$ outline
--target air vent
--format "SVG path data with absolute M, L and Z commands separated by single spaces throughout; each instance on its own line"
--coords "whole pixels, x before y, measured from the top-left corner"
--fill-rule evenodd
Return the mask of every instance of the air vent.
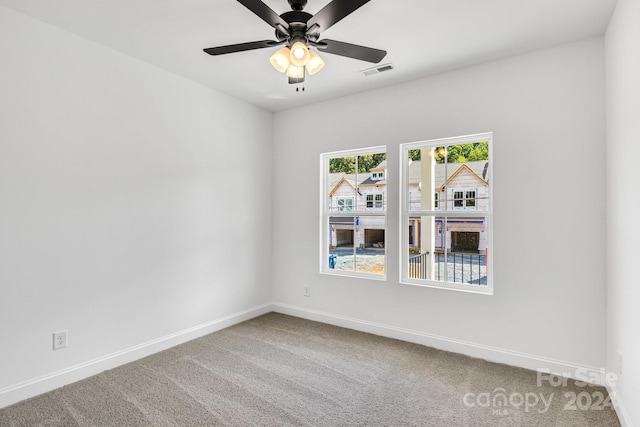
M 392 70 L 395 68 L 392 63 L 386 63 L 388 64 L 379 65 L 375 67 L 360 71 L 365 76 L 369 76 Z

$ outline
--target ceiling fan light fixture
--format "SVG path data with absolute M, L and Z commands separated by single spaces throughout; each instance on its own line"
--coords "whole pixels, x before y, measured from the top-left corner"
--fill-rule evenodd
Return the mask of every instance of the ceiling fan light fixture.
M 309 75 L 313 75 L 320 71 L 324 66 L 325 64 L 322 58 L 314 51 L 310 51 L 310 57 L 309 61 L 306 66 L 307 71 Z
M 279 15 L 266 4 L 266 0 L 237 0 L 244 6 L 275 30 L 275 40 L 263 40 L 225 45 L 203 49 L 205 53 L 215 56 L 267 48 L 280 47 L 270 58 L 270 62 L 276 70 L 287 75 L 289 84 L 297 84 L 304 83 L 306 74 L 314 75 L 324 68 L 324 60 L 310 48 L 318 49 L 323 53 L 336 55 L 377 64 L 386 56 L 387 51 L 329 39 L 321 39 L 321 32 L 325 31 L 370 1 L 368 0 L 325 0 L 326 5 L 314 16 L 304 10 L 308 0 L 287 0 L 292 10 Z M 379 67 L 378 72 L 384 71 Z
M 308 48 L 304 43 L 300 41 L 296 41 L 291 47 L 291 51 L 290 58 L 291 63 L 299 67 L 304 67 L 309 62 L 310 56 L 310 52 Z
M 286 72 L 286 75 L 291 78 L 297 79 L 301 79 L 303 78 L 305 74 L 305 70 L 304 66 L 297 66 L 293 64 L 291 64 L 288 68 Z
M 270 61 L 273 67 L 279 72 L 284 73 L 288 68 L 290 64 L 290 60 L 291 52 L 288 47 L 283 47 L 277 51 L 271 56 Z

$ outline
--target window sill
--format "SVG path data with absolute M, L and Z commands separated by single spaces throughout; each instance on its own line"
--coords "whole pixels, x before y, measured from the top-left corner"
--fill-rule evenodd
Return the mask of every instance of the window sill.
M 328 269 L 324 269 L 319 272 L 322 274 L 330 276 L 334 276 L 354 278 L 358 278 L 370 280 L 387 281 L 387 274 L 382 275 L 378 274 L 364 273 L 340 270 Z
M 433 288 L 451 291 L 455 291 L 485 295 L 493 295 L 493 287 L 488 285 L 483 286 L 464 284 L 446 283 L 431 281 L 423 281 L 425 280 L 416 281 L 409 279 L 400 279 L 400 285 L 406 285 L 427 288 Z

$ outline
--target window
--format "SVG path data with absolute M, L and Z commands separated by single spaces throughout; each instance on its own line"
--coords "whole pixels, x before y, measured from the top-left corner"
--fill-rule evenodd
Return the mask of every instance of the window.
M 383 207 L 383 194 L 376 194 L 375 196 L 374 203 L 374 207 L 377 209 L 382 209 Z
M 401 283 L 466 291 L 488 294 L 493 294 L 492 266 L 489 251 L 492 246 L 492 221 L 491 176 L 492 164 L 490 157 L 492 146 L 492 133 L 401 144 L 401 227 L 410 232 L 401 232 Z
M 366 208 L 369 209 L 382 209 L 383 207 L 383 194 L 379 193 L 380 194 L 367 194 L 366 197 Z
M 386 187 L 383 183 L 371 183 L 375 179 L 379 180 L 384 176 L 384 172 L 371 172 L 372 169 L 383 169 L 386 158 L 386 151 L 384 147 L 373 148 L 327 153 L 321 155 L 322 180 L 321 199 L 321 264 L 320 273 L 380 279 L 386 279 L 386 251 L 385 247 L 386 215 L 385 197 Z
M 336 197 L 336 207 L 338 211 L 352 211 L 353 209 L 353 197 Z
M 383 180 L 384 178 L 384 172 L 373 172 L 372 175 L 371 179 L 374 180 Z
M 455 210 L 472 210 L 476 209 L 476 190 L 455 189 L 452 191 L 453 197 L 453 206 Z
M 476 207 L 476 192 L 475 190 L 473 191 L 465 191 L 465 209 L 475 209 Z

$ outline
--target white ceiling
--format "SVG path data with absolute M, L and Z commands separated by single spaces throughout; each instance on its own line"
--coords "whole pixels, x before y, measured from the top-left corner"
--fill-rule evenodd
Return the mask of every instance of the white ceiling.
M 277 48 L 257 50 L 214 57 L 203 53 L 202 48 L 266 39 L 274 39 L 273 29 L 235 0 L 0 0 L 0 4 L 238 98 L 272 111 L 278 111 L 413 79 L 424 76 L 603 34 L 617 0 L 372 0 L 322 34 L 323 37 L 386 50 L 389 54 L 380 64 L 393 63 L 395 70 L 366 77 L 359 72 L 375 64 L 321 53 L 326 67 L 316 75 L 307 77 L 304 92 L 295 92 L 295 86 L 287 83 L 286 76 L 275 71 L 269 63 L 269 57 Z M 287 0 L 264 0 L 266 4 L 279 14 L 290 10 Z M 314 15 L 330 0 L 310 0 L 305 10 Z

